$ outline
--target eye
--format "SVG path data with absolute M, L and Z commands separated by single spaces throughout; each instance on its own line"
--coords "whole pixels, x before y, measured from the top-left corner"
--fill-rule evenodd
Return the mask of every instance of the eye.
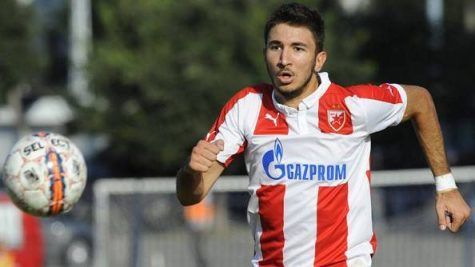
M 281 48 L 279 45 L 275 44 L 269 44 L 268 47 L 269 50 L 277 50 Z
M 304 47 L 297 46 L 293 48 L 295 49 L 294 50 L 298 52 L 302 52 L 306 50 L 305 49 Z

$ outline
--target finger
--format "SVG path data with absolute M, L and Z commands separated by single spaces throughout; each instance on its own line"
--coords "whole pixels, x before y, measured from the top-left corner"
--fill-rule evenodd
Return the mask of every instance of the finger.
M 192 157 L 198 158 L 200 157 L 204 157 L 208 159 L 213 160 L 215 159 L 218 152 L 215 152 L 213 151 L 217 149 L 213 149 L 209 147 L 213 145 L 211 145 L 209 143 L 205 144 L 201 144 L 196 146 L 192 151 Z
M 202 152 L 206 150 L 209 151 L 214 154 L 218 154 L 220 151 L 219 147 L 216 145 L 212 143 L 202 140 L 200 140 L 194 149 L 197 152 L 201 154 Z
M 204 140 L 200 140 L 196 145 L 195 148 L 199 149 L 203 149 L 210 145 L 210 143 Z
M 205 150 L 215 155 L 217 155 L 221 150 L 215 145 L 214 144 L 210 144 L 209 146 L 204 147 L 204 151 Z
M 452 215 L 453 217 L 452 213 L 451 213 L 447 211 L 445 211 L 445 224 L 451 231 L 453 226 L 453 220 L 454 222 Z
M 211 154 L 218 154 L 216 153 L 218 152 L 214 153 L 210 147 L 214 146 L 205 141 L 201 141 L 193 148 L 192 153 L 192 158 L 193 156 L 197 158 L 198 158 L 202 156 L 208 157 L 209 159 L 210 155 Z
M 208 150 L 204 150 L 201 152 L 201 156 L 211 161 L 215 161 L 217 158 L 217 154 L 212 152 Z
M 201 165 L 205 165 L 203 166 L 210 167 L 212 164 L 213 160 L 211 160 L 203 156 L 203 152 L 199 152 L 199 151 L 197 152 L 192 154 L 191 159 L 190 157 L 190 162 L 195 163 Z
M 444 231 L 446 228 L 447 227 L 445 213 L 445 209 L 441 207 L 437 207 L 436 209 L 437 213 L 439 228 L 440 230 Z
M 211 161 L 215 161 L 217 158 L 217 154 L 220 152 L 216 150 L 218 149 L 204 148 L 199 148 L 191 154 L 194 159 L 204 158 Z
M 220 150 L 220 151 L 224 150 L 224 141 L 221 139 L 219 139 L 212 142 L 212 143 L 216 145 Z
M 209 167 L 211 167 L 213 160 L 216 156 L 209 152 L 196 148 L 195 150 L 194 148 L 190 159 L 190 167 L 194 167 L 196 171 L 207 171 Z M 209 159 L 204 155 L 202 154 L 208 154 Z
M 451 218 L 452 220 L 450 225 L 448 226 L 450 231 L 455 232 L 457 232 L 460 228 L 464 222 L 466 220 L 462 217 L 464 216 L 456 216 L 452 215 Z
M 206 149 L 210 151 L 215 154 L 217 154 L 223 150 L 224 148 L 224 141 L 222 140 L 217 140 L 215 141 L 214 141 L 207 146 L 205 146 L 205 150 Z
M 208 159 L 204 157 L 199 157 L 201 158 L 195 159 L 197 160 L 199 164 L 206 166 L 207 168 L 206 170 L 212 166 L 213 161 Z

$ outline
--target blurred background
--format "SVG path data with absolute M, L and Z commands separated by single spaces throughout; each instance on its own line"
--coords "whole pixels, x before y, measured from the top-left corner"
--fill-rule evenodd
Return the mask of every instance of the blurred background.
M 0 164 L 17 139 L 32 131 L 54 131 L 68 136 L 79 146 L 87 160 L 89 174 L 87 187 L 80 204 L 67 215 L 38 220 L 41 225 L 44 266 L 92 266 L 94 259 L 94 244 L 99 244 L 97 231 L 98 215 L 107 213 L 110 225 L 109 236 L 127 233 L 115 241 L 124 245 L 106 253 L 126 256 L 118 262 L 95 262 L 98 266 L 232 266 L 200 260 L 168 259 L 166 251 L 147 258 L 155 260 L 139 260 L 146 249 L 142 233 L 153 233 L 154 240 L 182 240 L 165 243 L 180 256 L 187 251 L 213 255 L 224 241 L 210 242 L 203 253 L 188 247 L 190 235 L 196 241 L 203 237 L 187 225 L 186 212 L 177 204 L 170 179 L 184 162 L 194 144 L 204 136 L 227 99 L 246 85 L 268 81 L 262 54 L 264 24 L 269 13 L 284 1 L 222 0 L 100 0 L 3 0 L 0 14 Z M 319 9 L 326 22 L 326 49 L 329 55 L 325 68 L 334 82 L 344 85 L 385 82 L 422 85 L 430 91 L 435 101 L 444 133 L 449 162 L 454 166 L 475 166 L 475 91 L 473 87 L 475 74 L 475 1 L 471 0 L 397 0 L 317 0 L 300 2 Z M 433 185 L 408 185 L 401 184 L 377 187 L 374 195 L 376 223 L 381 219 L 381 225 L 396 224 L 395 228 L 384 228 L 381 232 L 393 233 L 411 218 L 417 225 L 422 218 L 429 218 L 427 224 L 395 236 L 386 248 L 401 249 L 413 241 L 397 239 L 433 226 Z M 410 123 L 373 135 L 372 168 L 376 170 L 426 168 L 426 164 Z M 223 225 L 235 224 L 234 235 L 243 249 L 237 256 L 245 267 L 252 255 L 251 236 L 245 221 L 247 195 L 244 184 L 238 183 L 215 194 L 212 216 L 221 219 Z M 457 237 L 448 237 L 459 246 L 454 254 L 473 249 L 473 232 L 468 230 Z M 475 266 L 470 256 L 456 254 L 463 259 L 454 265 L 446 265 L 440 261 L 430 265 L 408 262 L 402 266 Z M 148 186 L 150 181 L 159 181 L 157 192 L 121 190 L 121 187 Z M 237 159 L 227 171 L 225 175 L 245 175 L 242 159 Z M 474 182 L 467 182 L 461 186 L 469 200 L 474 201 Z M 115 181 L 105 187 L 114 188 L 107 192 L 95 182 L 104 180 Z M 400 258 L 408 252 L 388 253 L 400 267 Z M 429 232 L 427 243 L 439 242 L 438 235 Z M 206 232 L 229 229 L 212 224 Z M 378 266 L 388 266 L 391 259 L 383 257 Z M 98 197 L 105 201 L 107 210 L 98 204 Z M 419 261 L 422 253 L 415 252 Z

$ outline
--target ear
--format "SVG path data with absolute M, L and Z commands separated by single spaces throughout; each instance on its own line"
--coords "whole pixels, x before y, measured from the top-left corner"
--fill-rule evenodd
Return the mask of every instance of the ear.
M 324 51 L 320 51 L 316 56 L 315 66 L 314 70 L 317 74 L 322 69 L 324 64 L 325 64 L 327 56 L 327 53 Z

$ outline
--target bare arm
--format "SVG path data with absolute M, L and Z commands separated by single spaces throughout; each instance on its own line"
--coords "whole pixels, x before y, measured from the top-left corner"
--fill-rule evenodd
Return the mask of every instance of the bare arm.
M 443 138 L 434 103 L 430 94 L 426 89 L 416 86 L 406 85 L 404 86 L 407 96 L 407 105 L 403 120 L 404 121 L 411 119 L 418 139 L 428 163 L 434 176 L 440 176 L 451 172 L 446 156 Z M 452 190 L 442 191 L 437 192 L 436 203 L 436 209 L 439 221 L 440 230 L 445 230 L 447 226 L 453 232 L 457 232 L 470 215 L 470 208 L 465 201 L 460 193 L 456 188 Z
M 428 163 L 435 177 L 443 174 L 449 173 L 450 169 L 448 164 L 444 146 L 443 138 L 439 122 L 434 104 L 430 93 L 425 89 L 421 87 L 405 85 L 404 88 L 407 94 L 407 105 L 403 119 L 403 121 L 411 119 L 418 139 Z
M 201 140 L 197 144 L 192 151 L 190 159 L 179 171 L 177 175 L 177 182 L 176 186 L 177 190 L 177 196 L 181 204 L 186 206 L 198 203 L 206 196 L 211 188 L 224 170 L 224 166 L 217 161 L 217 154 L 224 149 L 224 142 L 221 140 L 211 143 Z

